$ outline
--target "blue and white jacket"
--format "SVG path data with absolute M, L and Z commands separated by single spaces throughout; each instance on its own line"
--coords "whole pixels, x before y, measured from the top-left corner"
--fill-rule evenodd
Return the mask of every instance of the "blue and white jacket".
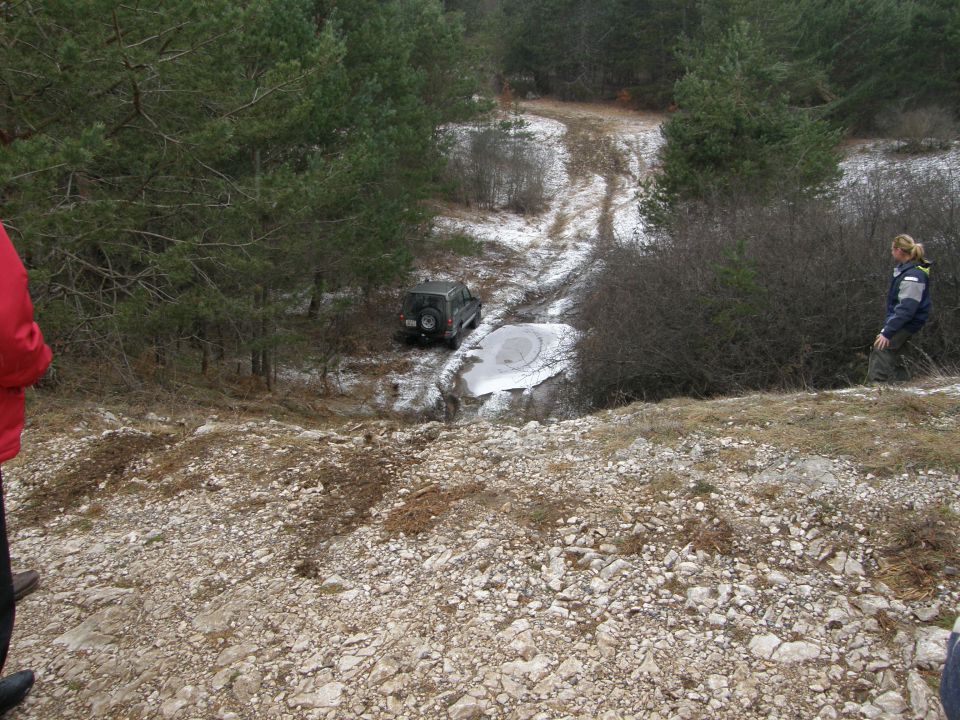
M 931 310 L 930 289 L 930 263 L 911 261 L 897 265 L 893 272 L 893 276 L 887 298 L 887 312 L 882 334 L 889 339 L 897 332 L 902 329 L 915 334 L 925 323 Z
M 947 652 L 946 661 L 941 673 L 940 692 L 941 703 L 948 720 L 960 720 L 960 654 L 958 644 L 960 629 L 960 617 L 955 623 L 952 631 L 947 642 Z

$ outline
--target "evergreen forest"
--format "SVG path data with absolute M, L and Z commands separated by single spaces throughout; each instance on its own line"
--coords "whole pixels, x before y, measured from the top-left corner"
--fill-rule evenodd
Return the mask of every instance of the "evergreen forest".
M 960 105 L 960 6 L 953 0 L 174 0 L 161 3 L 119 3 L 114 0 L 11 0 L 0 4 L 0 217 L 28 267 L 39 321 L 61 362 L 129 384 L 164 379 L 171 367 L 203 374 L 227 369 L 271 383 L 278 361 L 308 352 L 323 364 L 344 351 L 366 349 L 347 327 L 379 293 L 402 285 L 416 257 L 432 249 L 433 199 L 458 196 L 447 175 L 450 124 L 477 120 L 494 107 L 493 99 L 547 96 L 667 112 L 662 172 L 638 191 L 638 207 L 661 238 L 645 262 L 632 256 L 616 263 L 623 288 L 646 282 L 644 266 L 664 267 L 657 253 L 725 217 L 738 218 L 708 255 L 717 282 L 689 290 L 731 295 L 751 334 L 770 345 L 750 309 L 767 290 L 758 287 L 753 252 L 766 226 L 742 215 L 749 206 L 768 219 L 784 211 L 792 222 L 826 201 L 838 176 L 839 146 L 849 133 L 897 135 L 909 143 L 953 142 Z M 833 384 L 848 380 L 849 334 L 794 373 L 754 373 L 733 365 L 721 383 L 644 367 L 629 377 L 589 368 L 619 384 L 588 389 L 586 401 L 595 406 L 646 395 L 652 383 L 693 395 L 780 384 Z M 750 340 L 732 329 L 729 306 L 704 321 L 704 354 L 690 356 L 692 368 L 725 342 Z M 960 334 L 946 320 L 931 350 L 948 362 L 960 362 Z M 958 247 L 958 218 L 923 220 L 945 249 Z M 850 224 L 830 207 L 821 235 L 843 242 Z M 943 284 L 947 318 L 957 295 L 956 264 L 945 263 Z M 744 348 L 749 367 L 781 361 Z M 794 247 L 801 229 L 777 237 Z M 892 206 L 881 230 L 898 225 Z M 876 225 L 863 238 L 875 243 L 881 229 Z M 949 177 L 936 186 L 953 198 Z M 593 345 L 592 357 L 611 357 Z

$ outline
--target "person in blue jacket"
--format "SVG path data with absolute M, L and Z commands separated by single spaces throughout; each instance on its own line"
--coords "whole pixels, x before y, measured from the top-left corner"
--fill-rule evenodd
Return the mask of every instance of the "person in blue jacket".
M 891 254 L 896 264 L 887 297 L 887 311 L 883 328 L 875 338 L 869 361 L 867 382 L 885 382 L 908 380 L 908 374 L 902 362 L 902 354 L 910 338 L 923 327 L 929 316 L 931 308 L 930 289 L 930 275 L 931 263 L 925 260 L 923 246 L 908 235 L 900 234 L 895 237 L 891 246 Z
M 960 618 L 957 618 L 947 644 L 947 658 L 941 674 L 940 689 L 941 702 L 945 713 L 948 720 L 960 720 L 960 647 L 957 642 L 960 637 Z

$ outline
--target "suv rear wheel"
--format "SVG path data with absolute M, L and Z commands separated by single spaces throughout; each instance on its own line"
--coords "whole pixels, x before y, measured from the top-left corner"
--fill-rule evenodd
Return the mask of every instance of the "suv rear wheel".
M 455 350 L 460 347 L 461 343 L 462 328 L 457 330 L 457 334 L 448 339 L 448 345 L 451 349 Z
M 432 333 L 436 331 L 440 322 L 440 313 L 436 310 L 432 308 L 426 308 L 421 313 L 418 319 L 418 324 L 421 330 L 427 333 Z

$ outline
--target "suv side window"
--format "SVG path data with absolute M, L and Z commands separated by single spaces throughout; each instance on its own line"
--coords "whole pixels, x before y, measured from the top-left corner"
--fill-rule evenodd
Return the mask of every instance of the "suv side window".
M 451 299 L 451 313 L 455 315 L 460 312 L 463 303 L 461 293 L 456 292 Z
M 470 299 L 471 299 L 470 294 L 467 288 L 463 288 L 461 291 L 462 295 L 462 301 L 464 304 L 468 303 Z

